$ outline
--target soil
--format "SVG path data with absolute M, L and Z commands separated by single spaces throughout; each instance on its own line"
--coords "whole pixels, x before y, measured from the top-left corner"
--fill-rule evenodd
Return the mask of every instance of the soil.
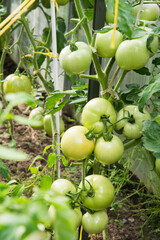
M 148 217 L 148 216 L 142 214 L 135 211 L 134 204 L 139 197 L 138 195 L 131 197 L 124 202 L 123 206 L 119 206 L 114 210 L 108 210 L 109 221 L 108 228 L 109 239 L 112 240 L 160 240 L 160 232 L 154 232 L 152 224 L 147 224 L 143 229 L 143 235 L 142 232 L 142 227 L 145 223 Z M 52 139 L 42 130 L 35 130 L 28 126 L 21 125 L 15 122 L 14 125 L 14 144 L 16 144 L 16 148 L 25 152 L 31 156 L 29 160 L 25 162 L 4 161 L 8 167 L 12 178 L 20 182 L 30 178 L 32 174 L 28 169 L 28 168 L 33 160 L 37 155 L 43 155 L 43 151 L 46 146 L 52 144 Z M 67 167 L 62 166 L 61 170 L 61 174 L 63 177 L 71 179 L 73 181 L 78 183 L 80 179 L 81 171 L 80 167 L 74 167 L 71 164 Z M 5 145 L 12 144 L 11 139 L 7 132 L 6 123 L 0 130 L 0 144 Z M 16 68 L 16 65 L 8 56 L 6 60 L 5 67 L 5 76 L 11 73 L 13 73 Z M 28 116 L 29 112 L 25 105 L 20 105 L 14 108 L 14 113 L 19 115 Z M 84 236 L 83 240 L 89 239 L 96 240 L 96 239 L 101 240 L 103 239 L 102 234 L 98 234 L 96 235 L 89 235 L 88 237 Z M 45 165 L 45 160 L 37 160 L 35 164 L 40 167 L 40 171 Z M 124 192 L 124 195 L 117 197 L 116 201 L 126 197 Z M 0 180 L 6 181 L 1 175 Z M 130 186 L 127 186 L 129 191 L 131 191 Z M 138 181 L 136 178 L 132 180 Z

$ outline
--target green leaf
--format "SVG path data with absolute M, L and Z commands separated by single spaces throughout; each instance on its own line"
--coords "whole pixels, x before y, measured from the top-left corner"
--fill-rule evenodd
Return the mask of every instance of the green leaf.
M 21 92 L 17 93 L 9 93 L 5 95 L 5 99 L 10 102 L 10 103 L 13 107 L 18 105 L 21 104 L 25 103 L 30 106 L 34 106 L 32 107 L 34 108 L 36 102 L 34 98 L 31 95 L 24 92 Z
M 156 66 L 156 67 L 160 65 L 160 57 L 156 57 L 156 58 L 152 60 L 152 64 Z
M 153 121 L 152 121 L 147 120 L 143 122 L 142 135 L 143 135 L 142 139 L 144 147 L 148 150 L 151 151 L 156 158 L 160 158 L 160 126 L 157 122 Z
M 132 31 L 132 39 L 142 37 L 146 34 L 146 31 L 142 29 L 136 29 Z
M 154 35 L 150 34 L 147 39 L 147 48 L 150 52 L 154 52 L 152 50 L 152 43 L 154 39 Z
M 132 34 L 132 29 L 134 29 L 135 20 L 135 16 L 133 14 L 133 9 L 131 3 L 130 3 L 125 0 L 121 0 L 119 1 L 118 14 L 118 19 L 117 23 L 118 27 L 120 30 L 121 31 L 130 38 L 131 38 Z M 115 5 L 115 1 L 113 0 L 106 0 L 106 5 L 109 11 L 110 11 L 114 13 Z
M 52 147 L 52 145 L 48 145 L 44 148 L 43 155 L 45 155 L 46 151 Z
M 57 51 L 59 54 L 64 47 L 66 42 L 66 40 L 63 33 L 57 30 L 56 32 L 57 36 Z
M 62 98 L 66 96 L 66 94 L 64 93 L 55 92 L 53 96 L 51 96 L 47 97 L 45 107 L 46 109 L 50 110 L 55 107 L 55 106 Z
M 47 113 L 49 114 L 53 114 L 63 109 L 63 108 L 66 104 L 66 103 L 70 101 L 69 99 L 65 99 L 65 100 L 52 110 Z
M 25 153 L 12 148 L 5 147 L 0 145 L 0 159 L 4 159 L 14 161 L 25 161 L 29 159 L 29 155 Z
M 52 183 L 52 179 L 49 175 L 45 175 L 41 178 L 40 185 L 40 189 L 45 190 L 49 190 L 51 187 Z
M 0 174 L 4 177 L 9 181 L 11 180 L 11 176 L 9 170 L 7 166 L 4 162 L 0 160 Z
M 143 91 L 140 95 L 140 98 L 138 102 L 138 107 L 141 112 L 142 112 L 143 108 L 144 108 L 144 106 L 148 100 L 152 97 L 153 94 L 159 91 L 160 91 L 160 74 L 157 75 L 150 80 L 149 84 Z
M 92 21 L 93 20 L 94 12 L 94 8 L 89 8 L 85 10 L 85 15 L 89 21 Z
M 22 194 L 25 188 L 23 184 L 18 184 L 20 185 L 17 185 L 14 189 L 12 193 L 12 197 L 20 197 Z
M 57 17 L 56 20 L 57 26 L 59 31 L 63 33 L 65 33 L 66 29 L 66 27 L 64 19 L 61 17 Z
M 48 167 L 51 168 L 52 168 L 56 160 L 56 153 L 50 153 L 48 156 Z
M 151 74 L 148 68 L 147 67 L 143 67 L 143 68 L 135 70 L 133 71 L 141 75 L 143 75 L 150 76 Z
M 64 197 L 58 197 L 54 199 L 54 203 L 53 204 L 56 210 L 56 219 L 54 228 L 55 230 L 55 239 L 58 240 L 64 240 L 62 239 L 69 240 L 76 240 L 76 233 L 73 220 L 73 212 L 72 212 L 70 207 L 69 206 L 66 202 L 66 198 Z M 63 232 L 62 229 L 62 222 L 63 224 Z
M 37 174 L 38 172 L 38 167 L 31 167 L 31 166 L 27 169 L 30 170 L 32 174 Z
M 66 167 L 70 164 L 69 163 L 63 154 L 62 156 L 61 154 L 61 159 L 64 166 Z

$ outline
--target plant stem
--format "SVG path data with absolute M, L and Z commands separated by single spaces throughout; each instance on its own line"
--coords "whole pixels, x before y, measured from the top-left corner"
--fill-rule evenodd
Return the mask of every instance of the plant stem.
M 117 92 L 122 82 L 128 71 L 126 70 L 124 70 L 122 74 L 115 87 L 114 90 Z
M 107 228 L 103 230 L 103 240 L 109 240 L 108 228 L 107 230 Z
M 82 163 L 82 190 L 85 190 L 85 183 L 86 169 L 86 159 L 84 159 Z
M 135 139 L 131 140 L 128 142 L 124 144 L 124 149 L 126 150 L 137 145 L 142 141 L 140 137 L 139 139 Z

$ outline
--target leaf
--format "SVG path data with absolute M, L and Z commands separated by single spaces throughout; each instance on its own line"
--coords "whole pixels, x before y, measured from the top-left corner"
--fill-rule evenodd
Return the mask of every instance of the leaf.
M 64 197 L 58 197 L 54 199 L 54 203 L 53 204 L 56 210 L 56 219 L 54 228 L 55 230 L 55 239 L 58 240 L 64 240 L 62 239 L 69 240 L 76 240 L 76 233 L 74 225 L 73 217 L 73 213 L 70 208 L 66 201 L 66 198 Z M 62 229 L 62 222 L 63 224 L 63 232 Z
M 55 107 L 55 106 L 62 98 L 66 96 L 66 94 L 64 93 L 55 92 L 53 96 L 51 96 L 47 97 L 45 107 L 46 109 L 50 110 Z
M 142 75 L 150 76 L 151 74 L 148 68 L 147 67 L 143 67 L 143 68 L 135 70 L 133 71 L 135 72 Z
M 132 34 L 132 29 L 134 28 L 135 18 L 134 14 L 133 13 L 133 9 L 131 3 L 124 1 L 126 0 L 121 0 L 119 1 L 118 14 L 118 19 L 117 23 L 118 27 L 120 30 L 121 31 L 130 38 L 131 38 Z M 115 5 L 115 1 L 113 0 L 106 0 L 106 3 L 108 10 L 114 13 Z
M 152 60 L 152 64 L 156 66 L 156 67 L 160 65 L 160 57 L 158 57 Z
M 66 29 L 66 27 L 64 19 L 61 17 L 57 17 L 56 20 L 57 26 L 59 31 L 63 33 L 65 33 Z
M 48 168 L 52 168 L 56 160 L 56 153 L 50 153 L 48 156 Z
M 0 174 L 4 177 L 9 181 L 11 180 L 11 176 L 9 170 L 7 166 L 4 162 L 0 160 Z
M 57 51 L 59 54 L 64 47 L 66 42 L 66 40 L 63 33 L 57 30 L 56 32 L 57 36 Z
M 151 52 L 153 53 L 152 48 L 152 43 L 154 39 L 154 35 L 150 34 L 147 39 L 147 49 Z
M 52 182 L 52 178 L 48 175 L 44 175 L 41 179 L 40 184 L 40 188 L 43 190 L 49 190 L 51 188 Z
M 70 101 L 69 99 L 65 99 L 65 100 L 52 110 L 47 113 L 49 114 L 53 114 L 63 109 L 63 108 L 66 104 L 66 103 Z
M 94 12 L 94 8 L 89 8 L 85 10 L 85 15 L 89 21 L 92 21 L 93 20 Z
M 18 93 L 9 93 L 5 95 L 5 99 L 10 102 L 10 103 L 13 107 L 18 105 L 21 104 L 25 103 L 30 106 L 33 106 L 33 109 L 35 105 L 33 105 L 37 102 L 35 100 L 31 95 L 24 92 L 20 92 Z
M 153 78 L 150 80 L 149 84 L 143 91 L 140 95 L 140 100 L 139 98 L 138 105 L 139 111 L 141 111 L 142 113 L 142 111 L 144 107 L 144 106 L 148 100 L 152 97 L 153 94 L 159 91 L 160 91 L 160 74 L 157 75 Z
M 32 174 L 37 174 L 38 172 L 38 167 L 31 167 L 31 166 L 27 169 L 30 170 Z
M 132 37 L 131 35 L 132 39 L 142 37 L 146 34 L 146 31 L 142 29 L 136 29 L 132 31 Z
M 12 197 L 20 197 L 22 194 L 25 188 L 23 184 L 18 184 L 20 185 L 17 185 L 14 189 L 12 193 Z
M 25 153 L 12 148 L 5 147 L 1 145 L 0 146 L 0 159 L 4 159 L 14 161 L 25 161 L 29 159 L 29 155 Z
M 142 139 L 144 147 L 148 150 L 151 151 L 156 158 L 160 158 L 160 126 L 157 122 L 153 121 L 152 121 L 147 120 L 143 122 L 142 135 L 143 135 Z
M 66 167 L 70 164 L 69 163 L 63 154 L 62 156 L 61 154 L 61 159 L 64 166 Z

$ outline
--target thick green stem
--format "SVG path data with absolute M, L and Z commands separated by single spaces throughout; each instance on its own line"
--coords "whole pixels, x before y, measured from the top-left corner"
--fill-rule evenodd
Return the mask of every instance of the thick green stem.
M 124 144 L 124 149 L 126 150 L 133 147 L 137 145 L 142 141 L 140 137 L 139 139 L 135 139 L 131 140 L 128 142 Z
M 120 86 L 126 75 L 128 71 L 126 70 L 124 70 L 121 76 L 116 85 L 114 89 L 115 91 L 116 92 L 117 92 Z
M 82 190 L 85 190 L 85 183 L 86 169 L 86 159 L 84 159 L 82 163 Z
M 107 228 L 103 230 L 103 240 L 109 240 L 108 228 L 107 230 Z

